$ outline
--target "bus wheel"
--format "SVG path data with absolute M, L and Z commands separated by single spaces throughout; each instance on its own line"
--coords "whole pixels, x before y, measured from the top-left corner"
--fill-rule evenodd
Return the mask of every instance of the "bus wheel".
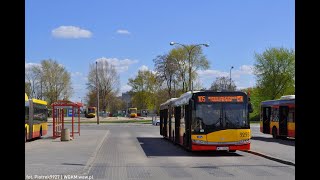
M 40 139 L 42 136 L 42 125 L 40 128 Z
M 278 135 L 277 137 L 277 129 L 278 128 L 274 127 L 272 129 L 272 134 L 273 138 L 277 139 Z

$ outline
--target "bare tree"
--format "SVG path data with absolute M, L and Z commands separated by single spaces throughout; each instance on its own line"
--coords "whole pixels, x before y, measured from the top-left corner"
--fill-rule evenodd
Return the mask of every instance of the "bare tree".
M 34 98 L 47 100 L 49 105 L 50 104 L 60 99 L 69 99 L 73 92 L 71 85 L 71 78 L 70 73 L 66 71 L 65 67 L 54 60 L 48 59 L 50 60 L 42 60 L 39 65 L 31 65 L 31 67 L 26 67 L 25 80 L 30 84 L 30 88 L 32 93 L 29 96 Z
M 157 73 L 156 75 L 158 80 L 160 83 L 165 82 L 167 87 L 168 92 L 170 99 L 173 95 L 172 94 L 172 82 L 174 85 L 174 91 L 176 91 L 175 86 L 177 82 L 176 77 L 177 77 L 176 72 L 178 68 L 177 63 L 176 61 L 167 55 L 159 55 L 153 60 L 155 64 L 155 69 Z
M 236 90 L 236 86 L 233 80 L 232 79 L 230 84 L 230 79 L 227 77 L 217 77 L 215 81 L 212 84 L 210 88 L 210 90 L 219 91 L 234 91 Z
M 90 71 L 89 69 L 87 88 L 90 90 L 89 94 L 91 94 L 96 91 L 96 76 L 98 77 L 99 93 L 99 99 L 102 106 L 102 110 L 106 110 L 108 105 L 108 101 L 107 100 L 109 95 L 114 94 L 118 94 L 119 90 L 120 80 L 118 73 L 116 71 L 114 66 L 105 59 L 101 59 L 97 61 L 97 70 L 96 68 L 96 64 L 90 64 Z M 88 96 L 90 103 L 91 102 L 90 98 L 92 98 L 92 96 Z
M 37 72 L 36 68 L 37 69 L 41 68 L 41 65 L 39 64 L 27 64 L 25 68 L 25 83 L 29 85 L 25 86 L 25 87 L 29 89 L 25 89 L 25 91 L 28 95 L 31 98 L 35 98 L 40 99 L 41 93 L 39 92 L 40 80 L 41 78 Z

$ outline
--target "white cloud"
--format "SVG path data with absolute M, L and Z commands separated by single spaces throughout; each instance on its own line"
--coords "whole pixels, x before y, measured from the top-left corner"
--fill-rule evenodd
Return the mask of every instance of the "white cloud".
M 243 65 L 241 66 L 240 67 L 240 68 L 233 71 L 231 71 L 232 78 L 239 78 L 244 75 L 253 75 L 253 66 L 251 65 Z
M 120 92 L 123 93 L 124 93 L 131 90 L 133 88 L 131 86 L 127 85 L 123 85 L 121 88 Z
M 71 38 L 75 39 L 80 38 L 89 38 L 93 35 L 92 34 L 89 30 L 81 29 L 80 27 L 72 26 L 61 26 L 57 28 L 52 30 L 52 36 L 56 37 L 57 38 Z
M 252 75 L 253 74 L 253 70 L 254 66 L 252 65 L 241 65 L 243 66 L 239 66 L 241 67 L 239 68 L 241 73 L 245 74 L 249 74 Z
M 233 81 L 235 81 L 238 90 L 239 89 L 243 88 L 252 87 L 255 83 L 255 82 L 253 74 L 253 66 L 251 65 L 243 65 L 236 69 L 231 70 L 231 77 Z M 226 71 L 215 70 L 209 69 L 211 70 L 199 70 L 198 73 L 200 80 L 201 81 L 204 83 L 204 86 L 209 87 L 214 80 L 218 77 L 230 77 L 230 69 Z
M 118 34 L 122 34 L 127 35 L 131 34 L 128 30 L 122 29 L 120 29 L 115 32 Z
M 73 72 L 72 71 L 71 76 L 79 76 L 77 77 L 81 76 L 80 77 L 84 75 L 80 72 Z
M 117 58 L 105 58 L 103 57 L 96 60 L 97 61 L 107 61 L 107 62 L 112 64 L 119 73 L 124 72 L 128 70 L 130 65 L 137 63 L 138 63 L 138 60 L 125 59 L 121 60 Z
M 25 63 L 25 69 L 29 69 L 35 66 L 39 66 L 40 68 L 41 64 L 37 63 Z
M 139 69 L 141 71 L 148 71 L 149 69 L 146 65 L 142 65 Z
M 216 78 L 217 77 L 228 76 L 228 73 L 227 72 L 223 72 L 219 70 L 199 70 L 198 73 L 199 76 L 202 77 L 212 77 Z

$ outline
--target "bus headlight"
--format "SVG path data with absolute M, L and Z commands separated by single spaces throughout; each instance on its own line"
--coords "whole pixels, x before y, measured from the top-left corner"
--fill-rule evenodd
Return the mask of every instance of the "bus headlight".
M 245 139 L 247 140 L 242 140 L 238 141 L 237 145 L 238 144 L 249 144 L 250 143 L 250 139 Z
M 199 140 L 192 139 L 192 142 L 198 144 L 208 144 L 208 142 L 207 141 Z

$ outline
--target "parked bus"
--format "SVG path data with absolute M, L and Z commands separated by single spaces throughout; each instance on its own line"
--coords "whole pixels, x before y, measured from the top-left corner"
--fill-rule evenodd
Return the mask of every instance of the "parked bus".
M 42 100 L 36 99 L 29 99 L 26 93 L 25 96 L 25 141 L 40 137 L 47 134 L 48 126 L 47 121 L 48 115 L 47 102 Z
M 131 118 L 133 118 L 137 117 L 137 108 L 129 108 L 129 114 Z
M 96 115 L 96 107 L 87 107 L 85 113 L 85 117 L 88 118 L 94 118 Z
M 226 92 L 204 91 L 194 91 L 185 93 L 178 98 L 172 98 L 160 105 L 160 135 L 176 144 L 178 144 L 191 151 L 224 150 L 231 152 L 235 152 L 237 150 L 250 150 L 250 140 L 251 136 L 249 120 L 249 112 L 251 112 L 247 95 L 243 92 Z
M 260 132 L 264 133 L 265 134 L 272 134 L 273 138 L 284 137 L 290 137 L 295 138 L 295 95 L 286 95 L 288 96 L 283 96 L 279 99 L 275 100 L 269 100 L 261 102 L 260 121 Z

